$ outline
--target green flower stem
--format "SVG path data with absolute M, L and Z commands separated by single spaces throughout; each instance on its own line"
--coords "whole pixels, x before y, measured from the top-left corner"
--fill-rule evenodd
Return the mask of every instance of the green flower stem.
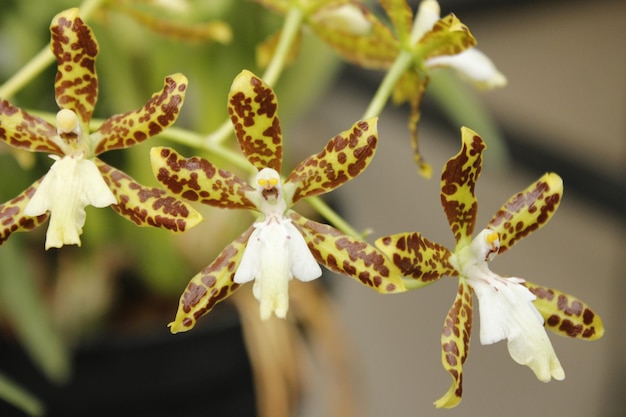
M 399 79 L 406 71 L 414 58 L 413 53 L 406 51 L 401 51 L 389 70 L 387 72 L 379 87 L 361 119 L 366 119 L 379 116 L 384 108 L 393 90 Z
M 310 197 L 305 200 L 313 208 L 332 225 L 343 233 L 353 237 L 361 239 L 363 238 L 363 234 L 354 229 L 350 224 L 331 208 L 319 197 Z
M 13 96 L 16 92 L 20 90 L 47 67 L 53 63 L 55 59 L 49 46 L 46 46 L 38 53 L 14 75 L 8 80 L 0 86 L 0 97 L 7 99 Z M 99 7 L 103 0 L 85 0 L 80 7 L 80 15 L 85 20 Z
M 269 85 L 272 86 L 277 82 L 284 68 L 290 50 L 301 28 L 304 16 L 302 11 L 299 7 L 292 6 L 289 10 L 285 18 L 279 41 L 276 49 L 269 64 L 261 78 Z M 206 136 L 204 140 L 205 146 L 207 147 L 224 142 L 232 133 L 232 128 L 230 120 L 226 120 L 218 129 Z

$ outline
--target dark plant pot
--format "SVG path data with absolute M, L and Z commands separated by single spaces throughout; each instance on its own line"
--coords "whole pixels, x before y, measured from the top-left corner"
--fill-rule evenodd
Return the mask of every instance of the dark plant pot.
M 102 335 L 97 342 L 79 348 L 74 352 L 72 378 L 63 387 L 52 384 L 44 378 L 19 346 L 0 340 L 0 370 L 15 379 L 46 404 L 46 417 L 75 417 L 148 416 L 152 417 L 237 416 L 256 416 L 256 406 L 250 365 L 242 337 L 241 325 L 234 311 L 215 317 L 205 317 L 198 326 L 188 333 L 173 335 L 164 327 L 134 335 Z M 0 417 L 23 416 L 21 412 L 0 400 Z

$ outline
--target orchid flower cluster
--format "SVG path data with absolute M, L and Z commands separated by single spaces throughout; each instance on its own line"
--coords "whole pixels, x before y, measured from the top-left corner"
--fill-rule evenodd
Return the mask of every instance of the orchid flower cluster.
M 126 173 L 97 158 L 104 152 L 128 148 L 162 133 L 177 121 L 189 85 L 183 74 L 166 75 L 164 86 L 139 109 L 112 116 L 92 130 L 90 124 L 99 92 L 95 63 L 99 48 L 93 33 L 74 8 L 61 12 L 52 20 L 50 48 L 58 64 L 54 89 L 59 110 L 53 123 L 0 98 L 0 140 L 13 148 L 49 154 L 53 162 L 47 174 L 0 207 L 0 245 L 15 232 L 29 231 L 49 221 L 44 249 L 80 244 L 88 206 L 108 207 L 136 225 L 154 227 L 182 233 L 199 224 L 203 217 L 193 205 L 252 211 L 257 219 L 217 255 L 214 260 L 191 278 L 180 299 L 175 319 L 169 326 L 172 333 L 188 331 L 216 305 L 250 282 L 263 320 L 289 316 L 289 284 L 292 279 L 307 282 L 320 278 L 323 268 L 350 277 L 381 294 L 393 294 L 421 288 L 445 276 L 458 278 L 458 293 L 444 321 L 441 339 L 442 365 L 452 378 L 450 390 L 434 403 L 438 407 L 455 407 L 461 401 L 463 365 L 468 356 L 473 314 L 473 293 L 479 301 L 480 342 L 487 345 L 506 339 L 512 360 L 529 367 L 541 381 L 562 380 L 566 376 L 545 330 L 589 341 L 603 336 L 603 322 L 584 302 L 570 295 L 515 277 L 500 276 L 489 269 L 488 262 L 549 221 L 561 202 L 563 183 L 558 175 L 550 172 L 507 201 L 484 228 L 474 235 L 478 207 L 474 191 L 481 169 L 485 144 L 479 134 L 465 127 L 461 128 L 461 150 L 446 163 L 441 174 L 441 202 L 457 244 L 451 250 L 414 232 L 376 238 L 374 246 L 341 224 L 333 226 L 306 218 L 292 208 L 299 200 L 315 200 L 360 175 L 371 162 L 381 141 L 377 129 L 378 117 L 388 98 L 410 104 L 409 134 L 419 172 L 429 177 L 432 170 L 419 151 L 417 132 L 421 101 L 431 72 L 442 66 L 453 68 L 481 88 L 502 87 L 507 81 L 484 54 L 475 48 L 476 41 L 469 29 L 452 14 L 442 17 L 436 0 L 421 1 L 416 17 L 405 0 L 380 0 L 391 28 L 357 0 L 323 1 L 257 0 L 261 4 L 290 19 L 298 19 L 347 61 L 364 67 L 389 71 L 364 117 L 330 139 L 319 153 L 309 156 L 283 176 L 283 134 L 278 113 L 278 100 L 272 87 L 277 69 L 262 78 L 245 69 L 234 78 L 227 99 L 229 122 L 251 176 L 247 180 L 200 156 L 184 156 L 172 147 L 154 146 L 149 154 L 153 175 L 163 188 L 142 186 Z M 271 55 L 285 38 L 280 33 L 261 47 Z

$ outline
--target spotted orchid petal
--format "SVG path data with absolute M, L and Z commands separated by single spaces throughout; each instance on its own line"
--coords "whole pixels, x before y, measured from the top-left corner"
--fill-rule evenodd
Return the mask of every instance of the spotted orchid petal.
M 534 305 L 545 320 L 544 324 L 547 329 L 551 330 L 560 335 L 587 340 L 595 340 L 601 338 L 604 333 L 604 327 L 600 316 L 594 313 L 587 304 L 573 296 L 554 289 L 543 287 L 526 281 L 522 284 L 529 289 L 536 298 L 533 302 Z
M 452 68 L 458 73 L 460 77 L 470 82 L 477 88 L 483 90 L 487 90 L 505 86 L 508 83 L 506 77 L 498 70 L 493 62 L 486 55 L 476 48 L 471 48 L 454 55 L 440 55 L 426 60 L 425 65 L 430 68 L 443 67 Z
M 316 260 L 332 271 L 350 276 L 365 285 L 374 289 L 380 293 L 397 293 L 407 291 L 400 276 L 392 273 L 394 267 L 387 258 L 373 246 L 361 240 L 347 236 L 333 227 L 310 220 L 292 211 L 288 215 L 302 234 Z
M 72 8 L 59 13 L 53 18 L 50 28 L 52 37 L 50 46 L 53 53 L 57 59 L 58 67 L 55 83 L 55 93 L 57 103 L 61 109 L 68 109 L 77 114 L 83 125 L 83 130 L 87 132 L 87 126 L 91 119 L 98 94 L 98 81 L 95 68 L 95 60 L 98 53 L 98 45 L 92 31 L 80 18 L 78 8 Z
M 426 162 L 419 149 L 418 124 L 421 117 L 421 104 L 429 78 L 421 76 L 418 72 L 408 71 L 401 76 L 394 88 L 392 98 L 396 104 L 400 104 L 404 102 L 408 102 L 410 106 L 410 112 L 408 125 L 411 136 L 411 146 L 413 150 L 414 160 L 418 167 L 418 172 L 424 177 L 429 179 L 432 175 L 432 167 Z
M 325 15 L 321 11 L 307 20 L 307 24 L 317 36 L 326 43 L 337 53 L 349 62 L 367 68 L 387 68 L 393 63 L 399 52 L 398 42 L 388 27 L 381 22 L 373 13 L 359 2 L 352 1 L 333 6 L 334 10 L 326 11 Z M 347 6 L 350 11 L 350 21 L 341 26 L 336 23 L 336 19 L 330 19 L 340 6 L 345 10 Z
M 93 158 L 103 178 L 115 197 L 112 207 L 117 213 L 139 226 L 146 226 L 163 228 L 175 232 L 183 232 L 198 224 L 203 218 L 192 206 L 175 198 L 162 189 L 146 187 L 138 183 L 127 174 L 105 163 L 97 158 Z
M 430 241 L 422 236 L 418 233 L 402 233 L 377 239 L 375 245 L 388 257 L 403 276 L 416 280 L 415 288 L 423 286 L 432 283 L 445 275 L 448 276 L 458 276 L 458 271 L 449 263 L 451 253 L 448 249 L 441 245 Z
M 251 226 L 241 235 L 221 252 L 214 261 L 191 279 L 181 297 L 175 320 L 168 325 L 172 333 L 184 332 L 193 328 L 200 317 L 210 312 L 217 303 L 231 296 L 240 286 L 234 282 L 235 274 L 244 252 L 248 240 L 255 229 Z
M 43 180 L 43 178 L 41 178 L 27 189 L 11 200 L 5 203 L 0 205 L 0 245 L 4 243 L 13 232 L 30 231 L 44 223 L 50 216 L 47 212 L 37 216 L 29 216 L 24 214 L 24 209 L 28 204 Z
M 58 155 L 62 155 L 63 151 L 53 139 L 57 134 L 57 129 L 51 124 L 39 117 L 31 115 L 25 111 L 13 105 L 4 99 L 0 99 L 0 140 L 1 140 L 14 147 L 36 152 L 44 152 Z
M 463 127 L 461 131 L 462 145 L 460 152 L 446 163 L 441 178 L 441 203 L 457 243 L 457 248 L 469 244 L 475 226 L 478 207 L 474 191 L 475 185 L 482 168 L 482 153 L 486 146 L 481 137 L 469 128 Z
M 303 198 L 323 194 L 336 188 L 360 174 L 370 163 L 375 153 L 377 142 L 377 118 L 357 122 L 350 129 L 343 132 L 331 139 L 320 153 L 310 156 L 297 165 L 285 181 L 285 192 L 288 205 L 294 204 Z
M 194 202 L 198 202 L 220 208 L 245 209 L 258 210 L 257 204 L 250 198 L 255 189 L 232 173 L 216 168 L 211 162 L 199 157 L 185 158 L 173 149 L 164 147 L 156 147 L 151 149 L 151 160 L 153 173 L 157 180 L 172 193 Z
M 465 25 L 453 14 L 452 14 L 438 20 L 434 25 L 431 30 L 425 33 L 419 41 L 419 47 L 422 51 L 423 57 L 426 60 L 441 56 L 458 54 L 474 46 L 477 42 L 469 30 L 469 28 Z
M 50 221 L 47 232 L 45 248 L 55 247 L 59 248 L 65 245 L 81 244 L 80 237 L 86 218 L 85 207 L 89 205 L 101 208 L 116 203 L 116 199 L 104 181 L 93 161 L 89 159 L 84 159 L 82 155 L 61 157 L 55 157 L 55 161 L 30 200 L 24 209 L 24 214 L 30 216 L 39 216 L 50 211 Z
M 455 300 L 446 317 L 441 338 L 442 352 L 442 363 L 444 368 L 451 376 L 453 381 L 448 391 L 434 403 L 437 408 L 452 408 L 456 406 L 460 403 L 462 397 L 463 365 L 467 358 L 469 352 L 469 348 L 473 317 L 472 302 L 472 291 L 470 286 L 464 281 L 460 279 L 458 289 Z
M 388 17 L 395 31 L 397 37 L 401 45 L 410 46 L 411 42 L 411 34 L 413 23 L 413 12 L 406 0 L 380 0 L 380 3 Z M 432 28 L 433 21 L 428 29 Z M 435 21 L 439 19 L 438 14 Z
M 165 78 L 163 90 L 154 94 L 140 109 L 119 115 L 113 116 L 105 121 L 96 132 L 92 133 L 91 138 L 95 146 L 94 154 L 96 155 L 109 150 L 126 148 L 142 142 L 160 133 L 176 121 L 184 101 L 187 84 L 187 79 L 184 75 L 177 73 Z
M 498 233 L 500 242 L 499 253 L 503 253 L 514 245 L 517 241 L 545 225 L 555 212 L 561 201 L 563 190 L 563 181 L 556 173 L 547 173 L 523 191 L 511 197 L 496 213 L 488 224 L 488 228 Z
M 268 167 L 280 172 L 283 154 L 281 128 L 277 113 L 278 104 L 273 90 L 263 81 L 249 71 L 243 70 L 234 80 L 230 90 L 228 102 L 228 112 L 237 138 L 242 151 L 250 163 L 259 170 Z

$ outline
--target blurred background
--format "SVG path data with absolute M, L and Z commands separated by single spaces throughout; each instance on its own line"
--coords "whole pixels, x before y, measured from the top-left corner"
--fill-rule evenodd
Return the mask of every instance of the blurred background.
M 363 174 L 326 198 L 358 230 L 372 230 L 368 238 L 414 230 L 451 248 L 454 242 L 440 204 L 438 176 L 444 163 L 459 150 L 461 124 L 477 129 L 489 146 L 477 190 L 479 205 L 478 229 L 510 197 L 550 170 L 564 178 L 565 193 L 561 206 L 549 224 L 492 262 L 491 269 L 504 276 L 516 276 L 573 294 L 587 302 L 604 320 L 606 336 L 592 343 L 549 335 L 566 373 L 566 381 L 543 384 L 528 369 L 511 361 L 504 343 L 480 346 L 478 319 L 464 373 L 464 399 L 455 410 L 436 410 L 432 403 L 449 388 L 450 378 L 440 365 L 440 329 L 456 292 L 457 280 L 449 278 L 421 290 L 393 296 L 381 296 L 348 278 L 325 274 L 322 293 L 317 286 L 294 286 L 290 321 L 258 323 L 258 309 L 246 285 L 202 320 L 191 333 L 171 336 L 165 325 L 173 319 L 178 299 L 188 280 L 252 221 L 251 215 L 201 208 L 207 221 L 188 233 L 174 237 L 161 230 L 138 229 L 109 210 L 88 210 L 82 247 L 43 252 L 45 226 L 34 232 L 13 236 L 0 250 L 3 268 L 0 272 L 0 370 L 48 405 L 49 415 L 222 415 L 403 417 L 408 416 L 624 416 L 626 330 L 620 305 L 626 292 L 621 261 L 626 253 L 626 60 L 624 52 L 626 6 L 620 0 L 517 2 L 441 0 L 442 16 L 453 11 L 478 39 L 478 45 L 509 79 L 506 88 L 479 94 L 463 83 L 457 84 L 445 74 L 434 76 L 424 101 L 419 129 L 421 150 L 433 169 L 433 179 L 419 177 L 410 150 L 406 107 L 388 106 L 379 121 L 380 143 L 376 158 Z M 101 47 L 97 65 L 101 92 L 94 117 L 102 118 L 137 108 L 161 87 L 164 75 L 182 71 L 191 81 L 187 99 L 177 126 L 208 133 L 226 119 L 226 97 L 231 80 L 244 67 L 261 74 L 254 60 L 256 44 L 280 27 L 281 18 L 248 1 L 189 1 L 190 10 L 174 12 L 170 3 L 110 1 L 89 20 Z M 285 172 L 362 116 L 383 74 L 341 63 L 333 53 L 310 35 L 303 36 L 299 61 L 287 69 L 276 86 L 287 157 Z M 49 42 L 48 26 L 55 13 L 78 4 L 68 1 L 4 0 L 0 23 L 0 82 L 4 82 Z M 209 38 L 189 42 L 163 35 L 153 21 L 139 18 L 137 12 L 186 22 L 224 21 L 232 26 L 231 43 Z M 31 164 L 6 153 L 0 156 L 0 202 L 8 201 L 47 171 L 50 162 L 41 154 Z M 102 158 L 123 169 L 143 184 L 156 185 L 147 162 L 148 148 L 160 144 L 177 147 L 184 155 L 200 154 L 213 160 L 212 154 L 159 139 Z M 53 65 L 8 100 L 23 108 L 56 113 L 53 92 Z M 489 133 L 481 132 L 466 115 L 452 112 L 455 95 L 470 95 L 488 111 Z M 24 415 L 0 400 L 1 416 Z M 24 292 L 25 310 L 11 301 Z M 313 217 L 305 203 L 296 208 Z

